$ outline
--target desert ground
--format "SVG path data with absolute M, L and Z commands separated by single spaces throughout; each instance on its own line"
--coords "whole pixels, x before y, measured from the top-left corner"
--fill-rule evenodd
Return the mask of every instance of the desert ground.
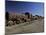
M 29 22 L 22 23 L 20 24 L 16 24 L 12 26 L 8 26 L 7 28 L 7 26 L 5 27 L 6 31 L 5 30 L 6 35 L 11 34 L 17 34 L 28 33 L 35 33 L 44 32 L 44 20 L 42 19 L 40 20 L 36 20 Z
M 44 32 L 44 17 L 37 15 L 33 16 L 33 15 L 28 13 L 27 11 L 25 14 L 10 14 L 9 17 L 7 13 L 6 15 L 6 19 L 8 20 L 6 20 L 5 33 L 7 35 L 13 34 L 17 34 L 30 33 L 39 33 Z

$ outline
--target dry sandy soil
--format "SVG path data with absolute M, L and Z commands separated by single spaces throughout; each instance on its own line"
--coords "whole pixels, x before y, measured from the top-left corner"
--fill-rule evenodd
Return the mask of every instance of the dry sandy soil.
M 43 19 L 41 20 L 35 20 L 29 23 L 31 24 L 28 24 L 28 22 L 24 23 L 23 23 L 16 25 L 5 27 L 6 29 L 5 28 L 6 32 L 5 30 L 6 35 L 19 33 L 35 33 L 44 32 L 44 20 Z

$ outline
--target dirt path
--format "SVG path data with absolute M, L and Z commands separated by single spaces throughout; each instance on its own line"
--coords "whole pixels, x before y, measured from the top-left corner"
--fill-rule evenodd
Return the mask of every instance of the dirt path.
M 35 32 L 43 32 L 44 30 L 44 24 L 43 20 L 38 20 L 40 21 L 36 20 L 32 22 L 33 23 L 27 24 L 23 23 L 18 25 L 15 25 L 11 27 L 6 27 L 6 31 L 7 35 L 9 33 L 27 33 L 28 31 L 28 33 L 32 32 L 30 33 Z

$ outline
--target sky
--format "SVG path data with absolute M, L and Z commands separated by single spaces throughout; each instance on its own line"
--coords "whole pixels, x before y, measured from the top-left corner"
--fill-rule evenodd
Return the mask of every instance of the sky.
M 15 13 L 13 12 L 19 13 L 23 13 L 28 12 L 33 14 L 34 15 L 44 16 L 44 3 L 40 2 L 26 2 L 14 1 L 6 1 L 6 11 L 11 12 Z

